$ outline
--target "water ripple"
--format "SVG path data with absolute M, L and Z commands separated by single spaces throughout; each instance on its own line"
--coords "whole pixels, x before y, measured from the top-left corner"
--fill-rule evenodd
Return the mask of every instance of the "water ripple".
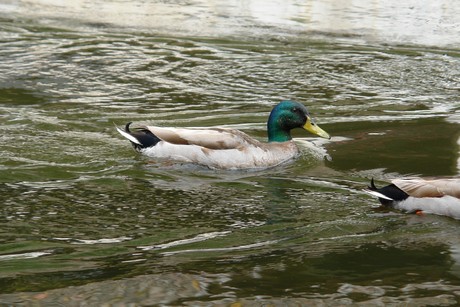
M 175 241 L 151 246 L 143 246 L 137 247 L 140 249 L 146 251 L 156 249 L 163 249 L 180 246 L 186 244 L 194 243 L 203 241 L 223 236 L 225 236 L 231 233 L 230 231 L 225 231 L 223 232 L 216 232 L 206 233 L 200 234 L 192 238 Z
M 53 254 L 53 251 L 51 250 L 44 250 L 46 251 L 35 252 L 31 252 L 15 254 L 0 255 L 0 261 L 16 260 L 21 259 L 31 259 L 40 257 Z
M 458 223 L 441 217 L 423 217 L 377 211 L 377 202 L 360 193 L 372 177 L 382 180 L 407 174 L 450 175 L 460 174 L 458 95 L 460 66 L 457 5 L 450 1 L 407 3 L 391 0 L 376 6 L 357 0 L 344 5 L 332 0 L 298 1 L 230 1 L 218 4 L 207 1 L 83 1 L 25 0 L 20 5 L 0 4 L 0 132 L 0 217 L 1 269 L 0 288 L 2 293 L 22 291 L 35 292 L 10 296 L 12 303 L 29 296 L 31 304 L 61 301 L 102 305 L 110 297 L 116 303 L 157 304 L 163 296 L 165 304 L 189 305 L 274 302 L 279 305 L 296 303 L 336 305 L 344 304 L 425 303 L 433 305 L 444 298 L 449 302 L 457 300 L 450 291 L 458 291 L 456 243 L 459 233 Z M 130 121 L 166 126 L 227 127 L 240 129 L 260 140 L 266 140 L 266 120 L 273 105 L 283 99 L 294 99 L 305 104 L 316 121 L 335 137 L 325 142 L 315 141 L 300 130 L 292 133 L 304 154 L 315 145 L 319 156 L 333 159 L 312 161 L 306 153 L 294 162 L 271 170 L 246 172 L 218 172 L 188 165 L 172 165 L 167 161 L 153 161 L 139 156 L 113 129 Z M 448 297 L 431 297 L 434 291 Z M 421 292 L 429 290 L 423 302 Z

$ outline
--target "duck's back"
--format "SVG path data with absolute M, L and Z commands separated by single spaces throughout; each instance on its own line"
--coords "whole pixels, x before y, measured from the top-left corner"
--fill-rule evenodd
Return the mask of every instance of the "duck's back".
M 236 129 L 220 128 L 208 128 L 204 129 L 196 128 L 169 128 L 153 126 L 146 126 L 145 128 L 149 130 L 161 139 L 172 144 L 191 145 L 196 145 L 211 149 L 221 150 L 222 149 L 235 149 L 242 146 L 247 146 L 251 145 L 258 146 L 259 142 L 253 139 L 246 134 Z
M 426 178 L 405 178 L 399 179 L 392 180 L 392 183 L 409 195 L 409 196 L 421 198 L 422 197 L 441 197 L 447 195 L 458 198 L 460 198 L 460 178 L 432 178 L 434 179 Z

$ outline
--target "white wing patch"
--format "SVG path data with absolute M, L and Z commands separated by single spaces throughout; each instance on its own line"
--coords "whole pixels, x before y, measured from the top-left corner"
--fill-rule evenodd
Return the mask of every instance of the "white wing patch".
M 376 191 L 368 190 L 370 189 L 365 189 L 362 191 L 372 196 L 379 198 L 386 199 L 386 200 L 393 201 L 393 199 Z
M 116 126 L 117 131 L 123 136 L 130 141 L 136 144 L 141 145 L 142 145 L 137 139 L 128 133 L 117 127 Z

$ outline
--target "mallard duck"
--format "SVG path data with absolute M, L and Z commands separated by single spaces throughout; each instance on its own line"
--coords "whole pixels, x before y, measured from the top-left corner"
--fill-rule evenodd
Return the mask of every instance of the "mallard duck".
M 299 155 L 299 150 L 291 136 L 291 130 L 295 128 L 302 128 L 318 136 L 330 139 L 329 134 L 322 129 L 312 120 L 306 107 L 298 102 L 290 101 L 282 101 L 274 107 L 270 114 L 267 124 L 268 136 L 268 143 L 261 142 L 236 129 L 220 128 L 210 128 L 206 129 L 192 128 L 188 129 L 182 128 L 170 128 L 151 126 L 143 126 L 133 129 L 129 128 L 131 123 L 126 124 L 125 129 L 116 128 L 119 133 L 131 142 L 134 148 L 139 152 L 150 157 L 188 163 L 194 163 L 214 169 L 244 169 L 273 167 L 292 159 Z
M 460 219 L 460 178 L 421 178 L 416 177 L 412 178 L 404 178 L 392 180 L 390 185 L 385 186 L 379 189 L 375 186 L 373 178 L 371 184 L 365 192 L 377 197 L 382 205 L 412 213 L 422 214 L 427 213 L 448 216 L 456 219 Z

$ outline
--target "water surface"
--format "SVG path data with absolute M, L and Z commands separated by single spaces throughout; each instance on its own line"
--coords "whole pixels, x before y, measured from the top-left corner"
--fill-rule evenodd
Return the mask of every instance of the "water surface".
M 459 172 L 459 83 L 460 77 L 459 6 L 448 1 L 401 3 L 394 1 L 350 1 L 345 5 L 330 1 L 241 2 L 187 1 L 74 1 L 70 3 L 38 1 L 0 1 L 0 192 L 2 207 L 0 213 L 0 302 L 7 304 L 33 304 L 100 305 L 104 304 L 165 305 L 304 305 L 371 304 L 456 305 L 459 300 L 459 221 L 443 217 L 410 215 L 379 209 L 376 201 L 361 192 L 373 177 L 380 185 L 390 178 L 411 175 L 457 176 Z M 154 161 L 138 156 L 113 128 L 129 121 L 179 127 L 235 127 L 263 141 L 266 137 L 265 123 L 272 106 L 282 99 L 294 99 L 305 104 L 320 125 L 334 137 L 329 141 L 318 141 L 300 130 L 294 133 L 303 155 L 292 163 L 263 171 L 213 171 L 201 167 Z M 330 160 L 312 156 L 312 140 Z

